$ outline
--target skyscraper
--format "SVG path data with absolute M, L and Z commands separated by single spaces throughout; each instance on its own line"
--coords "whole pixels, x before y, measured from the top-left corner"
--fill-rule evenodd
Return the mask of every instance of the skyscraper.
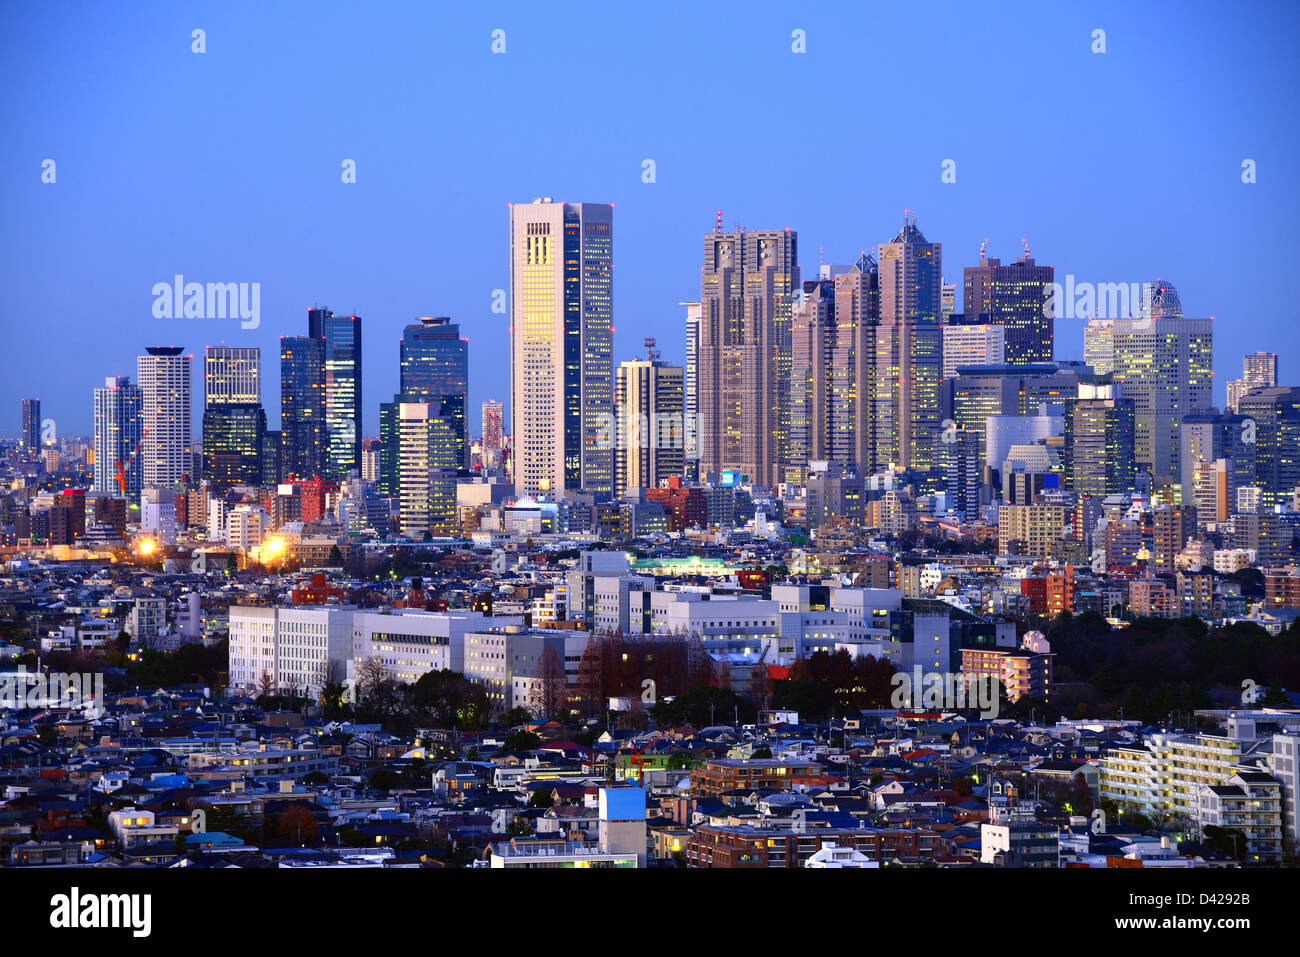
M 1239 400 L 1238 409 L 1245 435 L 1253 439 L 1256 453 L 1256 483 L 1262 491 L 1262 502 L 1266 507 L 1279 504 L 1300 485 L 1300 387 L 1275 387 L 1251 390 Z
M 1135 477 L 1135 410 L 1133 400 L 1123 397 L 1120 386 L 1112 383 L 1079 382 L 1078 397 L 1065 402 L 1065 440 L 1062 447 L 1066 487 L 1080 495 L 1105 496 L 1127 492 L 1133 488 Z
M 698 479 L 698 360 L 701 306 L 700 302 L 683 302 L 678 304 L 686 308 L 686 363 L 684 372 L 686 445 L 685 454 L 685 476 L 692 480 Z
M 621 363 L 616 371 L 616 413 L 618 421 L 615 492 L 618 496 L 633 488 L 655 488 L 671 477 L 683 475 L 685 450 L 684 433 L 684 376 L 682 367 L 663 363 L 654 347 L 654 339 L 647 339 L 648 357 L 644 360 L 632 360 Z
M 468 352 L 469 340 L 461 336 L 459 326 L 446 317 L 420 317 L 417 322 L 404 328 L 400 348 L 400 395 L 431 402 L 439 416 L 451 424 L 458 440 L 458 458 L 464 468 L 468 463 L 468 435 L 465 404 L 467 400 L 469 371 Z
M 141 439 L 143 427 L 142 396 L 140 389 L 130 381 L 129 377 L 106 377 L 104 386 L 93 389 L 94 421 L 94 459 L 93 491 L 116 497 L 123 494 L 116 480 L 118 462 L 122 464 L 126 487 L 124 494 L 129 503 L 137 501 L 141 490 L 142 463 L 139 455 L 131 457 Z
M 832 362 L 836 339 L 834 282 L 830 278 L 805 281 L 793 307 L 792 334 L 792 359 L 789 392 L 790 417 L 789 432 L 789 454 L 784 480 L 803 484 L 807 477 L 808 461 L 832 459 Z
M 267 433 L 265 412 L 259 403 L 219 403 L 206 407 L 203 416 L 202 429 L 203 477 L 211 482 L 214 489 L 223 490 L 236 485 L 258 485 L 262 483 L 265 463 L 263 445 Z
M 481 408 L 481 433 L 485 467 L 498 468 L 502 465 L 502 451 L 504 447 L 504 428 L 503 403 L 490 399 L 483 402 Z
M 1243 379 L 1228 381 L 1227 386 L 1227 396 L 1226 405 L 1229 411 L 1235 412 L 1240 398 L 1249 392 L 1257 389 L 1277 386 L 1277 353 L 1258 351 L 1243 357 Z
M 182 348 L 173 346 L 147 347 L 146 354 L 137 358 L 137 380 L 142 397 L 144 435 L 140 455 L 142 463 L 142 487 L 170 489 L 186 481 L 193 467 L 192 430 L 192 356 L 182 354 Z
M 557 203 L 547 198 L 511 206 L 511 414 L 515 488 L 519 495 L 546 494 L 560 498 L 566 490 L 582 490 L 600 495 L 613 493 L 614 445 L 612 334 L 612 204 Z
M 973 325 L 961 324 L 948 324 L 943 327 L 943 376 L 945 381 L 956 375 L 958 366 L 991 365 L 1002 365 L 1006 363 L 1005 338 L 1005 327 L 986 323 Z
M 1135 450 L 1138 467 L 1149 469 L 1158 483 L 1178 483 L 1180 470 L 1178 427 L 1184 416 L 1212 408 L 1212 362 L 1213 320 L 1183 318 L 1175 289 L 1165 281 L 1147 284 L 1141 319 L 1094 320 L 1085 327 L 1085 355 L 1091 354 L 1099 361 L 1094 371 L 1104 375 L 1105 353 L 1098 340 L 1110 346 L 1113 379 L 1123 384 L 1123 395 L 1134 400 L 1136 433 Z
M 362 423 L 362 322 L 359 316 L 335 316 L 329 309 L 313 308 L 308 310 L 308 336 L 323 343 L 325 428 L 323 438 L 322 476 L 336 480 L 348 478 L 351 472 L 360 470 L 360 443 Z
M 788 403 L 792 301 L 799 286 L 797 235 L 793 230 L 723 233 L 719 230 L 705 236 L 698 355 L 698 434 L 700 475 L 736 469 L 756 484 L 771 487 L 781 480 L 781 469 L 788 454 Z
M 206 346 L 204 370 L 204 380 L 205 408 L 226 404 L 260 404 L 260 349 L 256 347 L 233 347 L 223 346 Z
M 863 474 L 873 469 L 877 462 L 874 411 L 877 372 L 875 360 L 880 311 L 879 269 L 876 260 L 864 251 L 850 269 L 833 277 L 835 293 L 833 346 L 830 367 L 830 458 Z
M 34 452 L 40 448 L 41 418 L 41 403 L 39 398 L 23 398 L 21 402 L 21 432 L 19 438 L 19 446 L 26 452 Z
M 456 438 L 449 423 L 438 417 L 431 402 L 402 402 L 398 409 L 399 451 L 399 517 L 401 535 L 419 541 L 427 536 L 452 534 L 456 529 L 456 476 L 458 468 Z
M 294 475 L 305 479 L 322 475 L 325 432 L 325 396 L 324 345 L 320 340 L 307 336 L 281 337 L 281 430 L 282 466 L 285 476 Z
M 1046 308 L 1054 279 L 1054 266 L 1037 266 L 1026 250 L 1026 254 L 1013 263 L 1003 266 L 998 258 L 982 258 L 979 265 L 965 268 L 963 306 L 965 321 L 972 324 L 986 323 L 1005 327 L 1005 353 L 1008 364 L 1019 364 L 1051 361 L 1053 357 L 1054 316 L 1051 308 Z
M 1234 414 L 1222 414 L 1212 411 L 1184 416 L 1179 427 L 1180 469 L 1180 499 L 1183 504 L 1196 504 L 1196 478 L 1200 464 L 1226 460 L 1222 478 L 1226 499 L 1235 501 L 1236 489 L 1256 483 L 1256 456 L 1258 445 L 1245 418 Z M 1200 517 L 1207 521 L 1215 521 L 1208 510 Z
M 941 320 L 942 244 L 929 242 L 916 226 L 914 214 L 890 242 L 879 246 L 880 323 L 877 331 L 875 401 L 876 467 L 892 464 L 905 469 L 926 470 L 937 465 L 937 441 L 941 426 L 942 330 Z

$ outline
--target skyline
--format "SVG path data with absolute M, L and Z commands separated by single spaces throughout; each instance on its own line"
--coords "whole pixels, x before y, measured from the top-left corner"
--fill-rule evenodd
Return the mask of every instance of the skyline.
M 450 316 L 471 340 L 470 422 L 488 397 L 508 403 L 508 314 L 492 312 L 494 290 L 508 290 L 508 204 L 542 196 L 616 205 L 613 362 L 639 357 L 642 337 L 656 334 L 665 362 L 685 363 L 684 302 L 699 299 L 698 243 L 722 208 L 724 229 L 796 229 L 802 238 L 801 273 L 815 276 L 819 246 L 826 262 L 852 262 L 861 250 L 888 240 L 908 207 L 929 239 L 945 245 L 945 281 L 957 284 L 988 236 L 988 255 L 1013 262 L 1025 236 L 1037 261 L 1084 281 L 1135 283 L 1164 277 L 1180 289 L 1186 316 L 1216 316 L 1215 406 L 1247 353 L 1295 346 L 1286 266 L 1296 253 L 1296 197 L 1287 190 L 1285 163 L 1298 135 L 1268 91 L 1294 90 L 1298 67 L 1285 59 L 1283 39 L 1300 14 L 1272 7 L 1246 27 L 1206 5 L 1173 56 L 1200 64 L 1189 78 L 1149 54 L 1150 37 L 1165 35 L 1158 9 L 1053 9 L 1037 14 L 1031 30 L 1008 5 L 970 9 L 948 4 L 922 29 L 897 10 L 872 10 L 858 36 L 831 12 L 807 13 L 766 5 L 767 15 L 741 19 L 729 10 L 693 11 L 694 29 L 682 30 L 670 10 L 614 12 L 557 25 L 521 12 L 403 11 L 401 33 L 396 15 L 325 12 L 303 24 L 285 10 L 260 13 L 144 7 L 109 20 L 99 10 L 5 11 L 8 37 L 3 108 L 16 142 L 0 161 L 13 218 L 34 228 L 6 235 L 3 267 L 14 313 L 61 321 L 80 348 L 66 358 L 42 345 L 47 321 L 10 323 L 0 433 L 17 434 L 20 397 L 38 397 L 61 435 L 91 433 L 91 390 L 109 376 L 126 374 L 146 346 L 176 344 L 198 357 L 205 345 L 258 346 L 271 363 L 282 335 L 301 335 L 302 312 L 315 303 L 365 320 L 363 436 L 376 436 L 378 404 L 397 390 L 400 330 L 419 316 Z M 556 52 L 576 56 L 600 44 L 625 71 L 588 91 L 594 136 L 568 137 L 563 103 L 516 110 L 513 91 Z M 178 273 L 198 282 L 261 282 L 261 326 L 244 331 L 237 320 L 154 320 L 150 288 Z M 263 55 L 270 47 L 326 48 L 346 34 L 356 45 L 357 70 L 349 77 L 282 75 L 291 65 Z M 866 43 L 876 91 L 853 124 L 836 119 L 853 108 L 850 41 Z M 936 120 L 883 152 L 874 133 L 932 103 Z M 832 123 L 827 149 L 803 148 L 798 134 L 772 136 L 781 118 Z M 1058 320 L 1058 358 L 1082 358 L 1083 321 Z M 784 83 L 733 86 L 727 78 L 741 65 L 781 72 Z M 1231 236 L 1252 237 L 1247 268 L 1221 268 Z M 718 113 L 678 97 L 693 89 L 735 105 Z M 941 55 L 930 72 L 919 70 L 913 53 L 924 39 Z M 1258 162 L 1258 183 L 1241 183 L 1242 158 Z M 191 28 L 206 29 L 206 53 L 191 53 Z M 1106 28 L 1106 53 L 1089 51 L 1092 29 Z M 954 97 L 994 111 L 945 112 Z M 674 64 L 711 62 L 703 82 Z M 355 159 L 357 183 L 340 183 L 340 162 Z M 740 117 L 766 109 L 778 122 L 751 126 Z M 57 160 L 57 182 L 41 183 L 41 161 Z M 791 30 L 806 30 L 807 53 L 791 52 Z M 491 31 L 506 30 L 506 54 L 491 53 Z M 280 416 L 270 383 L 263 396 L 271 424 Z M 956 160 L 957 182 L 940 181 L 944 160 Z M 642 183 L 643 159 L 655 160 L 656 183 Z M 272 105 L 256 99 L 272 86 L 288 91 Z M 455 98 L 442 97 L 438 81 L 458 78 Z M 191 136 L 165 133 L 181 117 Z M 1032 143 L 1042 158 L 1020 159 Z

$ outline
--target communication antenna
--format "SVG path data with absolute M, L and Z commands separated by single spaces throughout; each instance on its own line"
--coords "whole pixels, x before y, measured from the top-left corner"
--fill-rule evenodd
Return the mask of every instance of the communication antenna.
M 723 224 L 723 211 L 720 209 L 716 211 L 716 221 L 714 229 L 714 233 L 722 233 Z
M 657 361 L 660 357 L 660 352 L 655 348 L 656 344 L 656 337 L 645 337 L 643 341 L 645 347 L 647 351 L 648 359 L 652 362 Z
M 981 264 L 985 263 L 987 245 L 989 241 L 987 237 L 985 237 L 981 244 L 979 256 Z

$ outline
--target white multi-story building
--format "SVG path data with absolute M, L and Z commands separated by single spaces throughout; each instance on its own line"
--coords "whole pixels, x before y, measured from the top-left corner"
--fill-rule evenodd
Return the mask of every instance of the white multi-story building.
M 356 612 L 352 619 L 352 659 L 355 666 L 373 659 L 382 663 L 398 682 L 413 683 L 428 672 L 445 669 L 464 672 L 465 634 L 471 631 L 522 624 L 522 616 L 491 616 L 469 611 L 433 612 L 414 610 L 394 610 L 390 612 Z
M 464 636 L 464 675 L 483 684 L 494 703 L 504 711 L 519 705 L 540 714 L 544 709 L 548 698 L 557 698 L 576 682 L 580 661 L 590 636 L 587 631 L 531 630 L 515 624 L 468 632 Z
M 257 404 L 261 403 L 260 388 L 260 349 L 256 347 L 210 346 L 206 346 L 204 372 L 205 407 L 227 404 Z
M 301 606 L 289 608 L 233 605 L 230 609 L 229 648 L 229 682 L 232 689 L 256 691 L 263 681 L 263 674 L 277 690 L 294 690 L 315 696 L 326 682 L 340 683 L 346 678 L 353 645 L 352 619 L 356 609 L 352 606 Z
M 229 511 L 226 517 L 225 535 L 227 546 L 247 551 L 261 545 L 270 529 L 270 518 L 260 506 L 240 505 Z
M 1282 856 L 1282 809 L 1281 786 L 1272 776 L 1264 772 L 1241 769 L 1231 774 L 1222 784 L 1202 786 L 1198 792 L 1197 819 L 1202 832 L 1211 825 L 1240 832 L 1243 844 L 1238 850 L 1249 863 L 1279 863 Z

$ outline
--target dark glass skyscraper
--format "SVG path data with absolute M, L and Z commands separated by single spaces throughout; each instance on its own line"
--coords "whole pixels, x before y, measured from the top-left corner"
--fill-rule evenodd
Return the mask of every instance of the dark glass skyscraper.
M 203 415 L 203 472 L 214 488 L 222 490 L 238 485 L 260 485 L 263 477 L 263 441 L 266 434 L 266 416 L 260 404 L 248 403 L 225 403 L 208 406 Z
M 434 405 L 439 411 L 439 416 L 450 424 L 458 439 L 458 461 L 467 466 L 467 427 L 465 409 L 468 390 L 468 339 L 461 337 L 459 326 L 446 317 L 420 317 L 418 323 L 405 326 L 400 347 L 400 393 L 405 396 L 415 396 Z
M 1054 266 L 1039 266 L 1027 254 L 1015 262 L 1004 266 L 997 258 L 982 259 L 979 266 L 965 267 L 963 305 L 966 324 L 989 323 L 1004 326 L 1005 360 L 1007 364 L 1050 362 L 1053 357 L 1054 317 L 1051 309 L 1046 307 L 1054 279 Z
M 325 429 L 324 348 L 322 341 L 307 336 L 281 338 L 281 428 L 280 432 L 282 477 L 290 475 L 307 478 L 322 474 Z
M 41 411 L 41 404 L 40 399 L 32 398 L 23 398 L 21 402 L 21 423 L 20 446 L 26 451 L 34 451 L 40 448 Z
M 346 479 L 352 471 L 360 472 L 360 440 L 362 424 L 362 365 L 361 318 L 356 316 L 335 316 L 329 309 L 313 308 L 308 311 L 308 336 L 322 342 L 324 353 L 324 422 L 322 476 L 333 479 Z

